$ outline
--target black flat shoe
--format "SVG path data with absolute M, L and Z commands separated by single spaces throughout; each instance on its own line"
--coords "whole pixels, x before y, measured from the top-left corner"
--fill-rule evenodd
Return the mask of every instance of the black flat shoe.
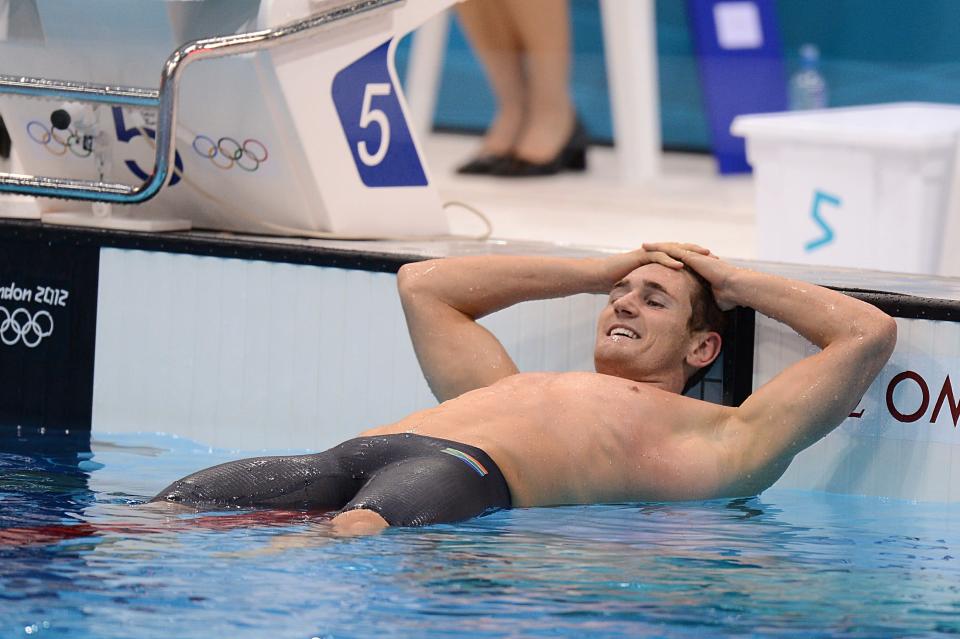
M 488 175 L 492 174 L 502 165 L 510 160 L 510 155 L 492 154 L 485 154 L 474 158 L 456 169 L 456 173 L 463 175 Z
M 554 175 L 564 171 L 574 171 L 578 172 L 586 170 L 586 152 L 588 144 L 588 136 L 579 119 L 577 119 L 573 130 L 567 142 L 554 158 L 543 163 L 532 162 L 515 156 L 493 169 L 492 175 L 504 177 L 532 177 Z
M 5 159 L 3 160 L 9 159 L 11 151 L 11 139 L 1 116 L 0 118 L 0 158 Z

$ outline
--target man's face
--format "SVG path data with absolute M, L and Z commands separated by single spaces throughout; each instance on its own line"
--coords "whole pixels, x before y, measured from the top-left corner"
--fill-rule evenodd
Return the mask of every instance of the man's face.
M 689 275 L 658 264 L 649 264 L 635 270 L 613 287 L 608 302 L 599 316 L 594 358 L 597 372 L 640 381 L 651 379 L 682 366 L 691 341 L 688 323 L 692 313 L 691 294 L 694 283 Z

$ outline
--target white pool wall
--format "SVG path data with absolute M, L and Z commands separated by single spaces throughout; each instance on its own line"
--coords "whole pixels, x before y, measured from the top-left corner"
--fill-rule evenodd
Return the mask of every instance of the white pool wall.
M 953 322 L 897 318 L 898 343 L 894 353 L 853 412 L 860 417 L 851 416 L 837 429 L 797 456 L 777 485 L 782 488 L 795 488 L 923 501 L 960 502 L 960 435 L 951 407 L 960 397 L 960 377 L 949 375 L 960 366 L 960 324 Z M 758 314 L 756 327 L 753 388 L 758 388 L 791 364 L 816 353 L 818 349 L 782 324 Z M 946 386 L 953 395 L 945 395 L 937 411 L 937 403 Z

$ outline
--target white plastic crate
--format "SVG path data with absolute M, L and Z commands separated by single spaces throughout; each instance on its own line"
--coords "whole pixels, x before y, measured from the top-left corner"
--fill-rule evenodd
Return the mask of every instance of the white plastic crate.
M 960 122 L 960 106 L 916 103 L 894 104 L 800 112 L 740 116 L 733 121 L 731 132 L 746 138 L 748 159 L 755 170 L 759 259 L 919 273 L 941 273 L 941 258 L 944 246 Z

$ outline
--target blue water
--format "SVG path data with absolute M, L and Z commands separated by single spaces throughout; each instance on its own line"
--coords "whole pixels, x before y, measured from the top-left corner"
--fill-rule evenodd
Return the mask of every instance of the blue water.
M 507 511 L 461 524 L 389 531 L 374 537 L 346 539 L 332 537 L 322 515 L 294 515 L 292 520 L 269 520 L 270 515 L 164 516 L 133 507 L 183 473 L 242 455 L 209 449 L 184 440 L 158 435 L 97 436 L 91 445 L 81 437 L 20 432 L 0 438 L 0 637 L 139 638 L 454 637 L 712 636 L 875 637 L 960 635 L 960 507 L 776 490 L 752 499 L 673 504 L 626 504 Z

